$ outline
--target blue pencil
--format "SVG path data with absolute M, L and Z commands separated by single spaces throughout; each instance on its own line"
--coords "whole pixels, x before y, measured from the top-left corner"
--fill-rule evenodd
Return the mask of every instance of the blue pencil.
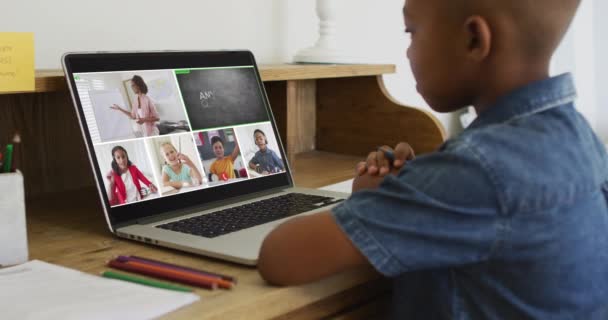
M 394 152 L 393 151 L 384 149 L 380 147 L 378 147 L 377 150 L 383 153 L 385 157 L 389 162 L 389 165 L 392 167 L 395 160 Z

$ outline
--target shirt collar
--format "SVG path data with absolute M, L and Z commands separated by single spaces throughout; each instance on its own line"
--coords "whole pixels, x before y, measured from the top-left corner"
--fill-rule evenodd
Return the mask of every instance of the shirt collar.
M 499 99 L 498 101 L 483 112 L 473 121 L 469 128 L 473 128 L 498 123 L 502 123 L 511 121 L 566 104 L 574 102 L 576 95 L 576 91 L 572 75 L 569 72 L 558 76 L 535 82 L 515 90 Z

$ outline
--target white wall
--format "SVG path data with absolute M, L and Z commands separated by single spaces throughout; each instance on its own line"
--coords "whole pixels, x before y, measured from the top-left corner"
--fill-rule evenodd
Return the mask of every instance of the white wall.
M 594 41 L 596 57 L 595 64 L 596 69 L 595 78 L 597 97 L 597 126 L 596 130 L 602 139 L 608 143 L 608 43 L 607 39 L 608 31 L 608 21 L 605 15 L 608 11 L 608 1 L 604 0 L 595 0 L 594 15 L 593 23 L 595 28 Z
M 252 50 L 262 62 L 272 62 L 278 60 L 276 47 L 281 45 L 277 40 L 276 33 L 281 27 L 276 11 L 281 0 L 224 0 L 218 1 L 206 0 L 155 1 L 133 0 L 128 1 L 116 0 L 90 1 L 60 0 L 24 0 L 20 1 L 2 1 L 2 11 L 6 13 L 0 21 L 0 31 L 26 31 L 35 33 L 36 61 L 36 68 L 60 68 L 60 56 L 67 51 L 126 50 L 139 50 L 224 49 L 247 48 Z
M 594 35 L 598 32 L 594 27 L 593 18 L 594 2 L 600 1 L 586 0 L 582 3 L 569 30 L 560 46 L 554 56 L 551 67 L 551 73 L 554 75 L 566 72 L 572 72 L 574 76 L 575 84 L 577 88 L 578 96 L 576 103 L 576 107 L 585 117 L 594 129 L 598 129 L 598 115 L 597 98 L 595 77 L 596 73 L 595 62 L 596 51 L 594 49 Z

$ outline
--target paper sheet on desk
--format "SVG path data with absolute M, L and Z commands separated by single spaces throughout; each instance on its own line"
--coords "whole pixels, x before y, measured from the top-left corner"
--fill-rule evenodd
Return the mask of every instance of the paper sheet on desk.
M 149 287 L 131 283 L 99 277 L 37 260 L 9 268 L 0 269 L 0 307 L 2 319 L 26 319 L 30 320 L 51 319 L 149 319 L 155 318 L 198 300 L 198 295 Z
M 352 190 L 353 179 L 351 179 L 345 181 L 330 185 L 329 185 L 319 188 L 320 190 L 324 190 L 338 192 L 348 193 L 350 194 Z

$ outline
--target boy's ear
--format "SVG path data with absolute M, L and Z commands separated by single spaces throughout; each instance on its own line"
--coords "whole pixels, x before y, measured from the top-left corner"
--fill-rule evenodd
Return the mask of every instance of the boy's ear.
M 492 45 L 492 33 L 489 24 L 485 18 L 476 15 L 468 18 L 465 22 L 465 26 L 468 38 L 468 56 L 477 61 L 482 61 L 489 55 Z

